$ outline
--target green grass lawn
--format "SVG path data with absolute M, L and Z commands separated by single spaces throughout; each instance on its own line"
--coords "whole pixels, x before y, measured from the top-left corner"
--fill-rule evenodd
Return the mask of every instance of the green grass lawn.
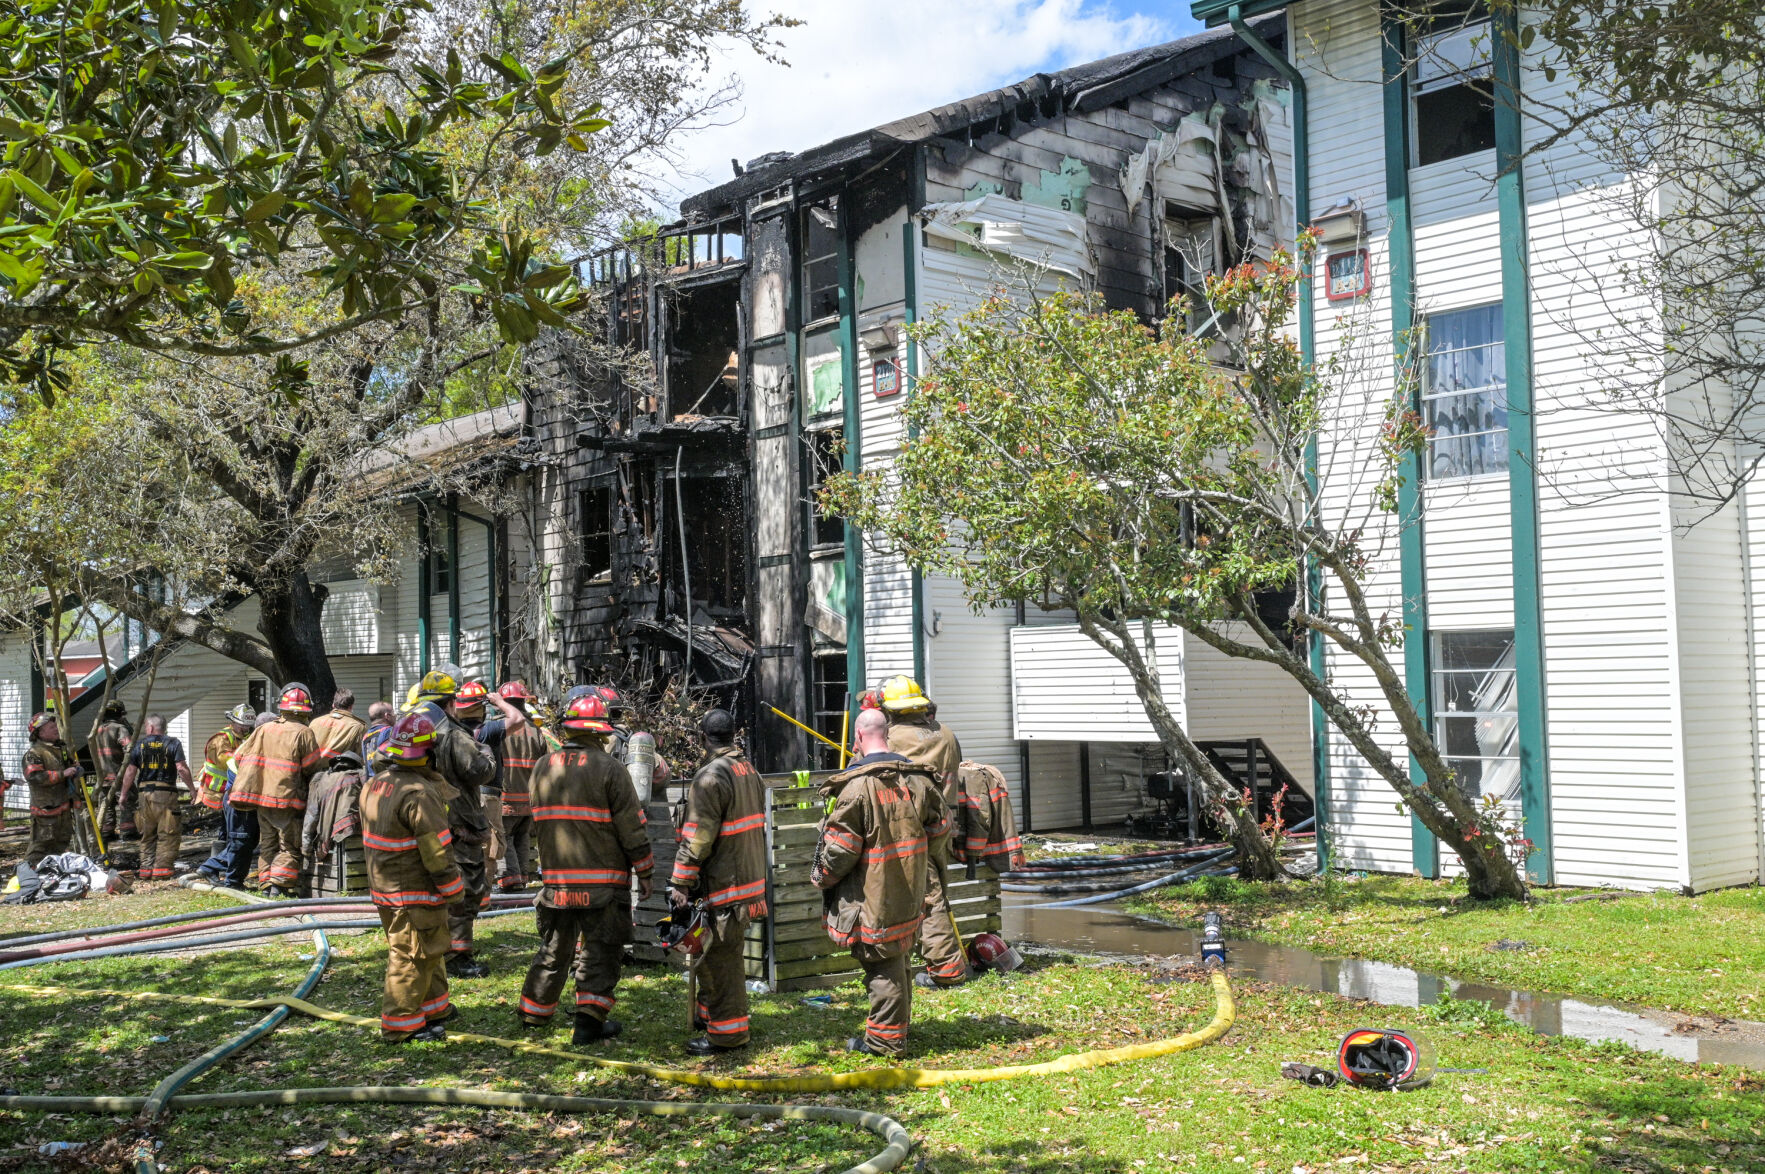
M 1461 882 L 1385 876 L 1268 885 L 1215 877 L 1142 895 L 1128 903 L 1132 911 L 1175 923 L 1198 925 L 1205 910 L 1223 908 L 1231 935 L 1305 947 L 1320 953 L 1386 961 L 1465 979 L 1544 992 L 1630 1002 L 1687 1013 L 1765 1020 L 1765 888 L 1733 889 L 1692 897 L 1660 893 L 1574 901 L 1575 891 L 1541 889 L 1532 902 L 1470 902 Z M 1526 944 L 1523 949 L 1492 949 L 1502 941 Z
M 920 1145 L 906 1167 L 934 1174 L 1160 1170 L 1621 1171 L 1741 1170 L 1765 1168 L 1765 1082 L 1733 1069 L 1699 1068 L 1625 1049 L 1534 1037 L 1477 1004 L 1448 1004 L 1423 1020 L 1445 1067 L 1480 1068 L 1405 1095 L 1312 1089 L 1278 1078 L 1283 1059 L 1326 1064 L 1347 1029 L 1390 1021 L 1394 1013 L 1337 997 L 1240 983 L 1238 1024 L 1222 1042 L 1196 1052 L 1054 1078 L 914 1091 L 825 1094 L 794 1099 L 878 1110 L 902 1120 Z M 881 1148 L 871 1135 L 825 1124 L 659 1121 L 645 1117 L 317 1105 L 309 1107 L 177 1113 L 163 1131 L 163 1165 L 173 1171 L 556 1170 L 674 1171 L 709 1164 L 720 1172 L 843 1170 Z M 916 999 L 911 1061 L 927 1067 L 986 1067 L 1165 1037 L 1204 1023 L 1213 1013 L 1212 987 L 1148 968 L 1038 955 L 1027 971 Z M 256 1019 L 257 1011 L 76 996 L 40 998 L 0 987 L 0 1082 L 26 1092 L 144 1094 L 166 1072 Z M 448 1085 L 634 1098 L 737 1099 L 608 1074 L 574 1061 L 464 1043 L 387 1048 L 374 1031 L 295 1018 L 259 1045 L 200 1079 L 190 1091 L 379 1083 Z M 855 983 L 835 989 L 825 1009 L 792 994 L 756 998 L 756 1043 L 738 1063 L 686 1060 L 684 981 L 663 969 L 635 969 L 621 986 L 618 1012 L 628 1031 L 605 1055 L 750 1074 L 863 1069 L 880 1063 L 840 1050 L 862 1021 L 864 997 Z M 308 967 L 309 942 L 295 937 L 250 949 L 183 958 L 122 959 L 0 972 L 0 982 L 178 991 L 244 998 L 291 989 Z M 536 941 L 525 916 L 485 922 L 480 948 L 495 970 L 490 980 L 454 984 L 459 1030 L 514 1037 L 519 982 Z M 0 1112 L 0 1169 L 47 1169 L 33 1151 L 44 1142 L 127 1137 L 123 1120 Z M 379 935 L 334 935 L 336 959 L 314 1001 L 358 1014 L 375 1015 L 385 949 Z M 568 1025 L 532 1037 L 568 1048 Z M 0 910 L 0 934 L 13 931 L 18 910 Z M 113 918 L 148 915 L 118 900 Z

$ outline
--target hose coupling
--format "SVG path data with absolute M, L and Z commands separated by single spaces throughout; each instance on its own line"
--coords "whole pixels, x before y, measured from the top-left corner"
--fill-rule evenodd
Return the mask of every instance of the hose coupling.
M 1218 967 L 1223 968 L 1227 961 L 1222 915 L 1218 912 L 1213 910 L 1205 915 L 1203 926 L 1200 951 L 1201 959 L 1204 965 L 1210 968 Z

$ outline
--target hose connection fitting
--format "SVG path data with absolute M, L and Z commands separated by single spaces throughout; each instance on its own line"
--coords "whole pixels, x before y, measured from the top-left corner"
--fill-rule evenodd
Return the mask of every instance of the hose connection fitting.
M 1227 962 L 1222 915 L 1216 911 L 1205 914 L 1201 941 L 1200 954 L 1203 965 L 1211 969 L 1218 968 L 1223 969 Z

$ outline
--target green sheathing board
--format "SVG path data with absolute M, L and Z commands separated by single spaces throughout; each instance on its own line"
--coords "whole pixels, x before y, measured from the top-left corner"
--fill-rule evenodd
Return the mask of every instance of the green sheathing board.
M 1036 181 L 1024 182 L 1019 198 L 1026 203 L 1085 214 L 1087 206 L 1086 194 L 1092 181 L 1089 166 L 1080 159 L 1068 156 L 1063 158 L 1058 170 L 1039 170 Z M 971 200 L 992 194 L 1004 194 L 1004 184 L 980 182 L 965 190 L 964 197 Z
M 1525 835 L 1534 843 L 1526 865 L 1532 881 L 1548 884 L 1553 878 L 1539 554 L 1540 550 L 1526 209 L 1523 173 L 1519 41 L 1515 9 L 1497 4 L 1494 15 L 1495 117 L 1498 210 L 1500 228 L 1507 395 L 1516 672 L 1522 813 Z
M 1414 238 L 1409 197 L 1409 131 L 1407 113 L 1405 36 L 1401 20 L 1389 9 L 1382 14 L 1383 106 L 1390 297 L 1395 373 L 1399 387 L 1412 387 L 1410 346 L 1414 324 L 1415 294 Z M 1404 671 L 1406 687 L 1423 720 L 1432 727 L 1425 576 L 1422 472 L 1420 458 L 1412 453 L 1403 460 L 1398 500 L 1401 579 L 1404 626 Z M 1438 842 L 1412 812 L 1412 851 L 1414 867 L 1424 876 L 1438 876 Z M 1427 781 L 1413 755 L 1410 762 L 1411 780 L 1420 788 Z

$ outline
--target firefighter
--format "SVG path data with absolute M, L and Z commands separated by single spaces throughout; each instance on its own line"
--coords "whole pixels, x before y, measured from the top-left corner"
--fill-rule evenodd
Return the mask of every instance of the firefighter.
M 504 850 L 502 796 L 503 758 L 502 747 L 507 731 L 507 719 L 486 719 L 486 706 L 490 693 L 487 684 L 477 680 L 468 680 L 460 685 L 451 708 L 453 718 L 482 745 L 489 749 L 495 765 L 495 772 L 490 782 L 480 788 L 479 796 L 486 823 L 485 865 L 487 885 L 495 879 Z
M 311 721 L 310 728 L 319 746 L 321 758 L 329 759 L 346 751 L 359 754 L 367 726 L 353 713 L 356 700 L 353 690 L 340 687 L 334 691 L 331 711 Z
M 495 762 L 489 747 L 481 744 L 450 715 L 459 688 L 457 671 L 450 667 L 427 672 L 413 690 L 413 710 L 429 703 L 441 713 L 429 759 L 432 768 L 456 791 L 447 804 L 454 860 L 464 880 L 461 897 L 449 906 L 450 950 L 446 965 L 450 978 L 481 978 L 489 975 L 489 968 L 473 956 L 473 926 L 480 909 L 488 902 L 489 890 L 485 866 L 485 848 L 488 838 L 488 827 L 481 800 L 481 789 L 495 779 Z
M 74 823 L 70 785 L 80 777 L 80 771 L 73 750 L 62 744 L 59 723 L 52 712 L 39 712 L 28 723 L 29 745 L 22 758 L 23 775 L 29 789 L 31 835 L 24 859 L 25 863 L 34 867 L 45 857 L 66 852 L 72 840 Z
M 625 945 L 630 939 L 632 923 L 631 881 L 635 873 L 641 900 L 652 894 L 653 857 L 634 788 L 625 767 L 605 752 L 605 740 L 613 732 L 599 695 L 587 694 L 568 704 L 562 718 L 565 747 L 544 756 L 532 772 L 532 807 L 543 859 L 543 884 L 535 903 L 541 944 L 523 985 L 518 1014 L 523 1024 L 541 1026 L 551 1023 L 567 976 L 575 970 L 576 1012 L 572 1042 L 580 1046 L 619 1035 L 621 1025 L 610 1018 Z
M 870 1004 L 865 1035 L 848 1041 L 850 1051 L 895 1057 L 903 1054 L 910 1020 L 912 985 L 908 979 L 908 956 L 925 913 L 927 865 L 942 850 L 951 826 L 940 788 L 927 768 L 887 748 L 887 718 L 878 710 L 864 710 L 855 722 L 856 759 L 846 770 L 828 779 L 821 790 L 833 805 L 823 821 L 810 877 L 824 892 L 824 925 L 832 941 L 848 947 L 865 972 Z
M 685 1048 L 693 1055 L 707 1056 L 742 1048 L 748 1043 L 749 1021 L 743 946 L 748 921 L 767 916 L 767 854 L 764 782 L 736 745 L 733 716 L 721 709 L 712 709 L 701 719 L 700 730 L 708 755 L 685 791 L 683 817 L 676 820 L 680 841 L 670 882 L 669 899 L 676 918 L 685 919 L 694 900 L 702 900 L 709 909 L 709 930 L 697 968 L 698 1002 L 694 1009 L 694 1023 L 707 1034 L 689 1041 Z
M 180 782 L 194 795 L 195 787 L 181 742 L 166 733 L 166 719 L 157 713 L 144 717 L 141 735 L 130 748 L 121 786 L 121 803 L 127 807 L 138 783 L 141 788 L 135 812 L 141 836 L 137 875 L 142 880 L 170 880 L 181 846 L 182 816 L 176 788 Z
M 317 741 L 307 723 L 313 706 L 309 689 L 301 683 L 290 683 L 278 695 L 278 717 L 256 729 L 234 753 L 235 778 L 229 795 L 232 804 L 256 809 L 259 831 L 258 854 L 258 880 L 264 895 L 272 897 L 297 896 L 302 864 L 302 827 L 308 784 L 322 763 Z
M 89 740 L 94 765 L 99 776 L 99 811 L 101 837 L 108 843 L 116 836 L 120 826 L 126 838 L 133 838 L 138 830 L 133 806 L 125 809 L 120 800 L 120 777 L 126 765 L 125 759 L 134 731 L 127 718 L 127 708 L 120 699 L 112 699 L 104 703 L 97 726 L 93 730 Z
M 634 731 L 628 725 L 635 711 L 617 689 L 611 686 L 598 686 L 598 690 L 608 710 L 609 720 L 613 725 L 614 731 L 609 750 L 621 763 L 629 763 L 629 744 Z M 658 750 L 655 755 L 651 779 L 651 795 L 660 796 L 672 777 L 670 765 Z
M 360 756 L 371 774 L 376 751 L 389 739 L 391 726 L 396 719 L 396 712 L 390 701 L 376 700 L 370 704 L 368 711 L 368 723 L 364 731 L 360 746 Z
M 253 730 L 256 714 L 248 704 L 240 704 L 228 712 L 228 724 L 210 738 L 204 747 L 204 763 L 200 778 L 196 801 L 210 810 L 223 810 L 228 771 L 234 752 Z
M 532 874 L 532 826 L 530 788 L 533 771 L 539 760 L 551 750 L 544 734 L 530 716 L 525 724 L 506 733 L 502 748 L 503 783 L 501 792 L 504 848 L 497 887 L 505 891 L 523 890 Z M 501 698 L 530 715 L 536 699 L 522 681 L 506 682 L 499 691 Z
M 959 771 L 962 760 L 961 748 L 952 730 L 935 719 L 935 710 L 919 684 L 908 676 L 897 676 L 884 683 L 879 704 L 888 719 L 888 748 L 927 768 L 939 783 L 946 808 L 953 816 L 959 812 Z M 948 904 L 944 883 L 949 856 L 932 857 L 928 865 L 926 917 L 916 943 L 927 968 L 914 976 L 915 985 L 929 989 L 956 986 L 973 977 Z M 950 851 L 961 859 L 962 845 L 952 836 Z
M 444 1023 L 455 1014 L 449 998 L 445 961 L 449 946 L 448 905 L 459 899 L 465 886 L 450 849 L 452 838 L 446 809 L 454 789 L 428 766 L 442 714 L 430 705 L 399 718 L 377 753 L 376 770 L 360 796 L 363 838 L 371 895 L 387 937 L 388 955 L 381 1007 L 382 1040 L 393 1043 L 445 1040 Z

